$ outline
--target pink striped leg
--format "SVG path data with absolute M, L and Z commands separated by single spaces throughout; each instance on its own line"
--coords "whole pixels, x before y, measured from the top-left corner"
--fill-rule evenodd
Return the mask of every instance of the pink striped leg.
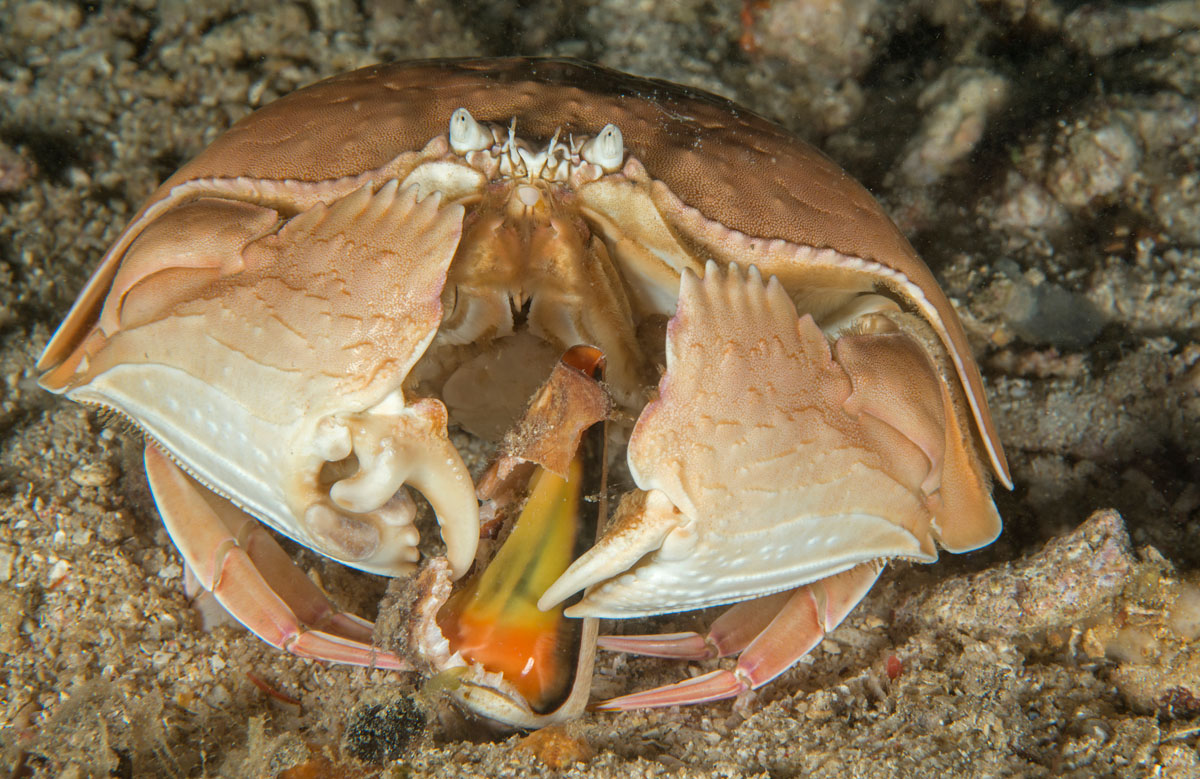
M 621 636 L 600 636 L 597 645 L 603 649 L 641 655 L 686 660 L 701 660 L 732 655 L 741 652 L 761 633 L 766 629 L 792 596 L 792 591 L 785 591 L 740 603 L 730 608 L 714 621 L 706 635 L 702 636 L 695 632 Z
M 694 633 L 669 634 L 664 636 L 604 637 L 601 644 L 606 648 L 657 656 L 697 659 L 734 653 L 743 647 L 735 670 L 720 670 L 681 682 L 604 701 L 593 708 L 600 710 L 628 710 L 702 703 L 731 698 L 747 690 L 761 687 L 794 665 L 840 623 L 870 589 L 883 567 L 881 562 L 869 562 L 782 594 L 739 604 L 718 618 L 706 638 Z
M 302 657 L 332 662 L 407 671 L 409 666 L 394 655 L 371 646 L 373 623 L 338 611 L 319 588 L 293 563 L 288 555 L 252 517 L 195 482 L 153 444 L 146 444 L 145 463 L 149 482 L 167 531 L 199 583 L 239 622 L 269 644 Z

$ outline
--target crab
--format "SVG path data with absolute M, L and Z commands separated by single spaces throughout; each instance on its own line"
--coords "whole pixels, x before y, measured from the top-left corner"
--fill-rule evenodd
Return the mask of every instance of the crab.
M 40 358 L 42 387 L 126 416 L 146 434 L 145 469 L 162 518 L 191 575 L 246 627 L 276 647 L 303 657 L 389 669 L 453 673 L 455 695 L 477 713 L 521 727 L 536 727 L 585 710 L 595 648 L 677 658 L 738 657 L 733 667 L 597 705 L 615 710 L 719 701 L 762 686 L 795 664 L 852 610 L 891 558 L 923 562 L 990 544 L 1002 526 L 991 496 L 993 476 L 1011 489 L 1011 478 L 962 325 L 928 269 L 872 197 L 829 159 L 774 124 L 715 95 L 569 60 L 435 60 L 371 67 L 312 85 L 247 116 L 160 186 L 111 248 Z M 370 622 L 339 611 L 262 526 L 349 566 L 390 577 L 413 575 L 409 637 L 377 637 Z M 729 604 L 705 633 L 597 636 L 596 620 L 644 617 Z M 452 429 L 505 444 L 478 487 L 450 436 Z M 439 525 L 445 551 L 420 560 L 413 488 L 424 497 Z M 495 632 L 531 636 L 528 657 L 514 664 Z M 565 673 L 554 650 L 564 640 L 574 648 Z

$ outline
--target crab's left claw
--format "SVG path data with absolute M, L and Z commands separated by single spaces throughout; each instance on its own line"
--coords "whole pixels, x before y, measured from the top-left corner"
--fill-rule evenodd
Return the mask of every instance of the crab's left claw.
M 721 268 L 710 262 L 703 278 L 684 272 L 677 311 L 668 328 L 667 366 L 656 398 L 640 416 L 629 445 L 629 467 L 640 489 L 623 500 L 606 535 L 567 570 L 538 603 L 544 609 L 591 585 L 588 595 L 565 612 L 570 616 L 626 618 L 740 602 L 800 587 L 792 601 L 817 603 L 827 595 L 851 608 L 875 580 L 876 562 L 899 556 L 926 562 L 935 560 L 940 518 L 950 504 L 965 511 L 954 519 L 954 549 L 980 545 L 992 539 L 999 523 L 983 477 L 967 480 L 980 499 L 963 498 L 957 482 L 945 491 L 942 483 L 960 468 L 980 474 L 980 462 L 957 454 L 965 445 L 943 380 L 912 339 L 884 318 L 831 344 L 810 315 L 801 316 L 776 278 L 764 283 L 756 269 Z M 744 634 L 749 623 L 761 626 L 761 634 L 746 649 L 772 664 L 772 671 L 745 676 L 751 687 L 783 671 L 845 615 L 828 612 L 803 630 L 792 616 L 800 606 L 789 604 L 736 626 Z M 761 649 L 806 636 L 815 638 L 801 651 Z M 714 690 L 695 691 L 685 702 L 709 700 Z
M 937 557 L 924 500 L 914 491 L 927 477 L 930 463 L 915 444 L 899 439 L 900 451 L 878 452 L 866 423 L 842 410 L 854 390 L 850 378 L 833 357 L 828 340 L 810 316 L 800 318 L 783 287 L 773 278 L 765 284 L 756 269 L 720 268 L 710 262 L 703 280 L 685 271 L 677 311 L 668 328 L 667 367 L 656 398 L 640 416 L 629 445 L 629 465 L 639 488 L 619 506 L 611 529 L 552 586 L 538 605 L 546 607 L 589 585 L 596 585 L 569 615 L 621 618 L 700 608 L 746 600 L 799 586 L 871 560 L 901 556 L 931 561 Z

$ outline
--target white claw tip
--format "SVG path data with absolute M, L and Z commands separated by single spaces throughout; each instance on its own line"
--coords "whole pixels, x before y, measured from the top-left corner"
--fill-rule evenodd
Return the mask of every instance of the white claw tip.
M 610 123 L 603 128 L 598 135 L 585 143 L 580 152 L 581 156 L 587 161 L 600 167 L 607 172 L 611 173 L 619 169 L 623 163 L 624 155 L 623 137 L 619 128 Z
M 467 109 L 460 107 L 452 114 L 449 125 L 449 141 L 452 149 L 456 154 L 464 155 L 473 151 L 481 151 L 490 147 L 493 141 L 491 134 L 486 128 L 475 120 Z

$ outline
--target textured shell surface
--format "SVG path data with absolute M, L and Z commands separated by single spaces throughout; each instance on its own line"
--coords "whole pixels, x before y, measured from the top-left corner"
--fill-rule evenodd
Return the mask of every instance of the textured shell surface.
M 384 168 L 400 154 L 417 150 L 444 131 L 454 110 L 465 105 L 479 121 L 515 122 L 529 138 L 549 138 L 558 130 L 593 132 L 610 122 L 619 123 L 628 152 L 682 201 L 712 220 L 750 236 L 824 248 L 891 267 L 912 281 L 943 316 L 952 310 L 929 271 L 872 196 L 831 160 L 777 125 L 723 99 L 703 92 L 569 60 L 444 61 L 373 67 L 329 79 L 285 97 L 242 120 L 172 176 L 151 197 L 132 225 L 180 184 L 203 179 L 247 178 L 268 181 L 319 182 L 355 177 Z M 72 318 L 91 319 L 120 258 L 114 247 L 77 305 Z M 72 344 L 72 330 L 62 329 L 48 348 L 40 366 L 55 363 Z M 968 355 L 965 338 L 955 317 L 947 316 L 948 341 Z M 973 362 L 963 373 L 973 397 L 983 393 Z M 998 448 L 987 410 L 978 414 L 990 446 Z

